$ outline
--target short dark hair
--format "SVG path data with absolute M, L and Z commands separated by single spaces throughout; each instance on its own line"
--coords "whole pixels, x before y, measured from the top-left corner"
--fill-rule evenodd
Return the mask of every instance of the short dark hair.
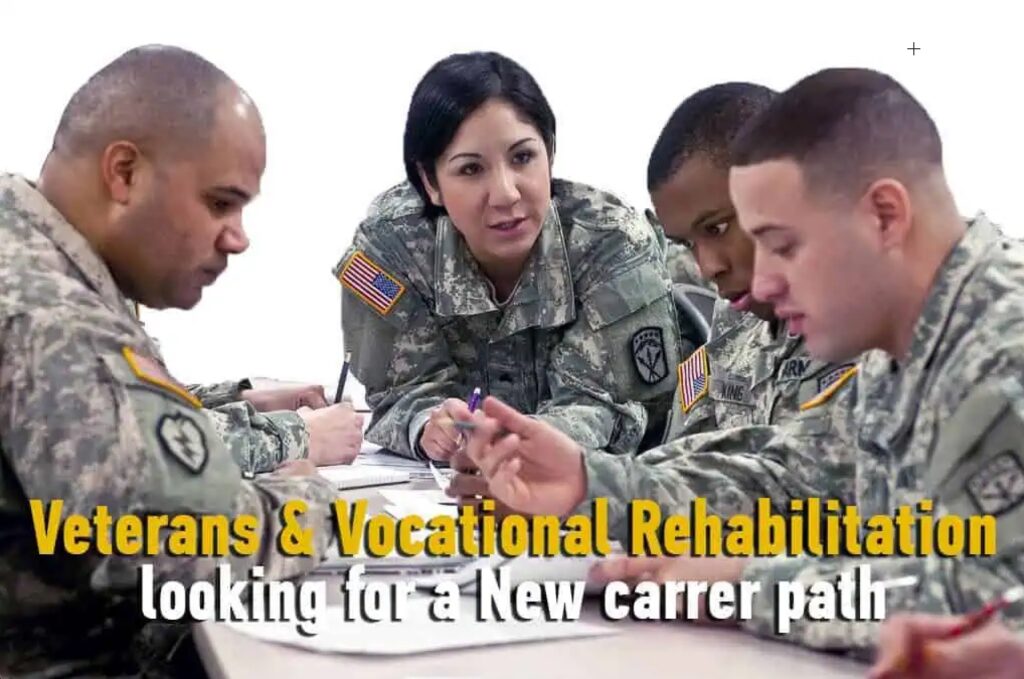
M 494 52 L 473 52 L 452 55 L 434 64 L 421 80 L 414 91 L 408 112 L 404 136 L 404 160 L 407 177 L 425 203 L 424 214 L 432 218 L 445 212 L 431 203 L 417 168 L 421 165 L 431 182 L 436 183 L 435 163 L 450 143 L 462 122 L 490 98 L 504 99 L 536 127 L 551 159 L 555 149 L 555 117 L 542 91 L 530 73 L 512 59 Z
M 233 81 L 222 71 L 201 56 L 177 47 L 151 45 L 132 49 L 118 57 L 95 74 L 72 96 L 63 113 L 53 140 L 53 150 L 72 154 L 100 150 L 116 140 L 127 140 L 151 149 L 176 151 L 203 143 L 211 132 L 225 85 L 233 85 Z
M 826 190 L 848 198 L 859 197 L 868 186 L 884 174 L 911 183 L 927 175 L 942 163 L 942 147 L 937 127 L 922 105 L 892 77 L 873 70 L 858 68 L 834 68 L 820 71 L 801 80 L 777 97 L 768 108 L 740 132 L 731 148 L 732 166 L 747 166 L 774 160 L 791 159 L 801 166 L 808 186 L 815 190 Z
M 728 168 L 729 146 L 735 136 L 748 120 L 765 109 L 777 93 L 773 90 L 761 85 L 744 82 L 727 82 L 704 88 L 685 99 L 674 111 L 658 137 L 650 156 L 647 171 L 648 192 L 653 192 L 672 177 L 686 161 L 694 155 L 705 154 L 714 162 Z

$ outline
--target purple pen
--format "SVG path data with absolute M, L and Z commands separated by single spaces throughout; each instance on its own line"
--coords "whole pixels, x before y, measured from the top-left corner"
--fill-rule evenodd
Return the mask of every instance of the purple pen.
M 481 389 L 478 387 L 473 390 L 468 403 L 468 407 L 470 412 L 474 412 L 479 407 L 481 399 Z

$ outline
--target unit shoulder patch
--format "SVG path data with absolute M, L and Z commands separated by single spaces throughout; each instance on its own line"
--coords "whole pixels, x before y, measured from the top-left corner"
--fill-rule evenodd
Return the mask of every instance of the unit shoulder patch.
M 209 456 L 205 434 L 191 417 L 181 414 L 168 414 L 161 417 L 156 426 L 156 437 L 164 451 L 194 474 L 199 474 L 205 466 Z
M 652 326 L 643 328 L 635 332 L 631 341 L 631 351 L 634 365 L 641 380 L 650 385 L 657 384 L 666 378 L 669 374 L 664 343 L 663 332 L 661 328 Z
M 678 366 L 679 396 L 681 408 L 684 413 L 688 412 L 708 393 L 710 381 L 706 345 L 702 345 Z
M 385 270 L 361 251 L 357 251 L 352 254 L 339 273 L 338 278 L 344 287 L 348 289 L 379 314 L 385 316 L 392 311 L 395 305 L 404 293 L 406 288 L 397 278 Z

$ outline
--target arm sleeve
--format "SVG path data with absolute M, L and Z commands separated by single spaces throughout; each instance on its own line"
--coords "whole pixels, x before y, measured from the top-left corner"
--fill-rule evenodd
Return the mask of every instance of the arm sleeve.
M 125 358 L 130 351 L 145 351 L 129 330 L 118 331 L 116 319 L 90 319 L 86 324 L 47 309 L 47 313 L 10 318 L 4 329 L 0 375 L 0 428 L 4 452 L 16 482 L 28 500 L 63 501 L 63 514 L 92 515 L 97 506 L 106 506 L 113 519 L 130 512 L 138 516 L 161 514 L 252 516 L 257 520 L 258 547 L 252 555 L 178 557 L 165 554 L 167 541 L 162 539 L 158 555 L 105 556 L 93 551 L 83 556 L 58 556 L 63 565 L 49 576 L 74 589 L 132 597 L 137 589 L 138 565 L 152 564 L 156 582 L 210 580 L 218 564 L 231 564 L 233 577 L 245 577 L 252 565 L 264 565 L 267 578 L 285 578 L 304 574 L 320 562 L 331 536 L 329 525 L 334 490 L 323 478 L 269 478 L 247 483 L 202 409 L 174 379 L 140 370 Z M 276 534 L 283 528 L 279 510 L 288 499 L 305 500 L 309 509 L 298 522 L 315 530 L 313 556 L 285 557 L 276 548 Z
M 574 324 L 568 328 L 551 356 L 549 371 L 550 398 L 539 404 L 536 416 L 564 432 L 586 448 L 602 449 L 614 454 L 635 454 L 649 429 L 656 429 L 660 441 L 676 383 L 674 367 L 679 363 L 680 340 L 668 277 L 657 241 L 645 222 L 608 233 L 593 244 L 579 266 L 577 303 L 581 310 Z
M 365 386 L 367 402 L 374 412 L 366 434 L 368 440 L 401 455 L 416 458 L 424 457 L 418 446 L 419 433 L 429 417 L 429 411 L 449 397 L 466 398 L 468 392 L 464 384 L 459 383 L 459 374 L 442 333 L 427 303 L 390 259 L 371 249 L 365 239 L 357 235 L 357 241 L 337 266 L 334 274 L 339 277 L 356 252 L 367 251 L 374 263 L 386 269 L 403 288 L 393 307 L 383 312 L 348 286 L 343 284 L 341 313 L 345 348 L 352 353 L 350 372 Z
M 241 392 L 252 387 L 251 381 L 247 378 L 237 381 L 228 381 L 211 384 L 200 384 L 188 385 L 187 390 L 201 401 L 205 408 L 214 408 L 226 404 L 241 401 Z
M 212 424 L 232 457 L 247 476 L 272 471 L 288 460 L 305 459 L 309 454 L 309 434 L 304 421 L 298 414 L 292 411 L 282 411 L 259 413 L 251 404 L 237 400 L 206 411 Z
M 781 583 L 794 580 L 804 584 L 835 579 L 842 572 L 869 565 L 873 582 L 909 575 L 917 576 L 917 585 L 886 590 L 886 616 L 896 611 L 915 611 L 936 614 L 966 614 L 1014 586 L 1024 583 L 1024 390 L 1015 377 L 1006 381 L 982 385 L 974 391 L 942 426 L 934 452 L 926 468 L 925 492 L 935 503 L 934 517 L 951 515 L 966 520 L 984 514 L 995 518 L 994 555 L 963 554 L 943 556 L 936 552 L 917 557 L 754 559 L 747 567 L 743 579 L 761 582 L 761 598 L 755 597 L 754 616 L 744 625 L 754 633 L 776 636 L 776 594 Z M 780 638 L 813 648 L 847 652 L 859 656 L 869 656 L 877 642 L 878 623 L 870 621 L 813 621 L 804 619 L 791 622 L 791 631 Z M 1018 605 L 1003 610 L 1003 620 L 1013 628 L 1024 628 L 1024 610 Z
M 643 453 L 637 459 L 624 459 L 596 450 L 585 451 L 584 461 L 588 490 L 586 501 L 577 510 L 585 512 L 594 498 L 608 497 L 609 528 L 613 538 L 622 541 L 628 539 L 629 502 L 635 499 L 652 499 L 658 503 L 663 515 L 678 514 L 689 515 L 692 501 L 699 497 L 706 499 L 708 513 L 724 517 L 752 513 L 759 498 L 770 498 L 774 511 L 787 512 L 790 499 L 808 497 L 837 498 L 847 502 L 853 502 L 857 449 L 850 427 L 854 417 L 855 379 L 845 384 L 828 403 L 802 413 L 800 417 L 784 425 L 759 425 L 728 428 L 683 437 Z

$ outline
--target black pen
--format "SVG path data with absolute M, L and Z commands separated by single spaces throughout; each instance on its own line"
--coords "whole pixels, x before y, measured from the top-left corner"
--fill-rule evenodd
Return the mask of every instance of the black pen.
M 341 372 L 336 392 L 334 404 L 340 403 L 342 399 L 345 385 L 347 378 L 351 357 L 351 352 L 347 352 L 345 358 Z

